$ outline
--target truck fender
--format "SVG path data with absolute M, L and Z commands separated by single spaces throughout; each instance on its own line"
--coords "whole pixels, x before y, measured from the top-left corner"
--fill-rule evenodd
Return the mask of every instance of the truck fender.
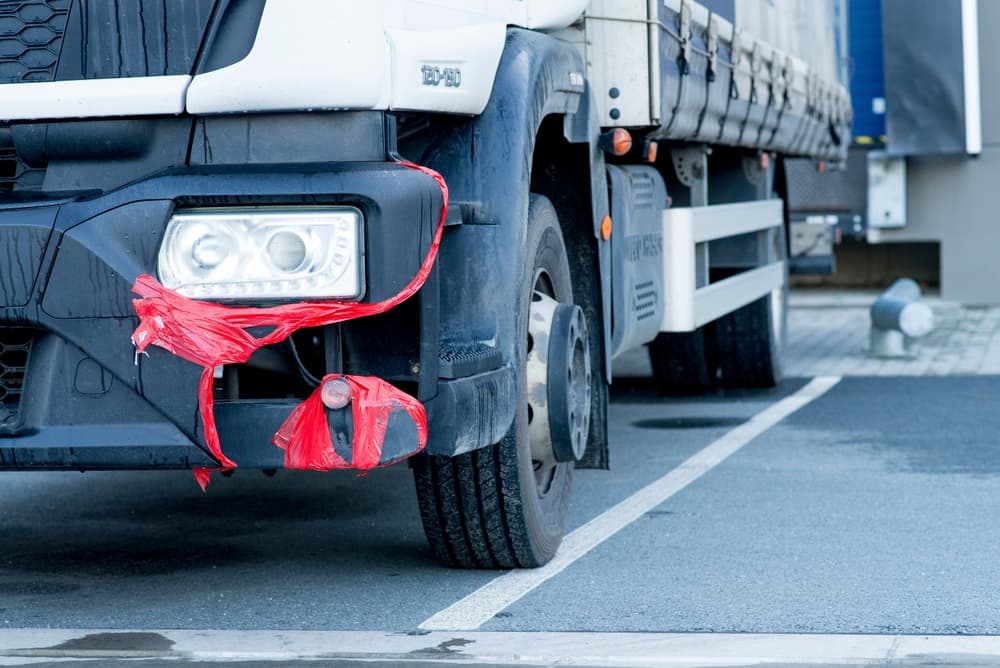
M 564 117 L 563 133 L 568 142 L 586 145 L 590 158 L 590 209 L 595 237 L 600 234 L 600 223 L 608 209 L 603 157 L 595 144 L 599 131 L 584 77 L 585 68 L 579 53 L 568 43 L 537 32 L 510 27 L 489 102 L 483 113 L 458 132 L 445 145 L 424 158 L 424 163 L 445 175 L 455 203 L 469 203 L 462 225 L 453 226 L 445 233 L 439 261 L 441 281 L 441 340 L 488 341 L 499 347 L 505 362 L 513 361 L 524 324 L 512 310 L 519 286 L 511 284 L 512 269 L 524 263 L 528 201 L 536 139 L 544 118 L 555 115 Z M 609 248 L 599 246 L 605 350 L 609 347 L 610 295 Z M 610 376 L 610 359 L 605 372 Z

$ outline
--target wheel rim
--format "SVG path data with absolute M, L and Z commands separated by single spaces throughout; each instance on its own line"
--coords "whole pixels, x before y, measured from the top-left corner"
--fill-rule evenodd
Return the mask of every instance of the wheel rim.
M 542 497 L 548 492 L 557 469 L 561 464 L 581 459 L 589 432 L 592 375 L 587 342 L 586 324 L 579 307 L 558 302 L 552 294 L 551 283 L 543 271 L 536 279 L 529 310 L 526 365 L 528 432 L 529 445 L 538 493 Z
M 536 282 L 536 289 L 533 293 L 529 313 L 528 338 L 528 350 L 526 363 L 528 430 L 529 445 L 538 493 L 543 497 L 550 488 L 558 464 L 553 454 L 548 411 L 548 337 L 555 308 L 558 302 L 540 288 L 542 281 L 541 275 Z

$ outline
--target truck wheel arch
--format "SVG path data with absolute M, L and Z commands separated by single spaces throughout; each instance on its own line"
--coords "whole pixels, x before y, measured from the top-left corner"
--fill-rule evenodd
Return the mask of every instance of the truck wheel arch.
M 445 232 L 438 261 L 441 291 L 440 322 L 442 340 L 493 341 L 508 364 L 516 359 L 518 338 L 524 327 L 509 305 L 516 303 L 517 288 L 508 268 L 523 266 L 529 197 L 532 192 L 548 196 L 556 207 L 567 238 L 579 241 L 571 251 L 578 259 L 574 272 L 600 281 L 574 297 L 591 315 L 587 322 L 593 340 L 610 340 L 610 271 L 610 249 L 597 238 L 601 221 L 609 209 L 603 155 L 596 145 L 599 130 L 584 76 L 585 67 L 578 51 L 568 43 L 537 32 L 510 27 L 489 102 L 481 115 L 464 121 L 453 117 L 436 119 L 444 129 L 415 159 L 442 173 L 448 183 L 453 204 L 463 209 L 462 224 L 451 226 Z M 605 369 L 604 379 L 610 379 L 610 362 L 601 350 L 592 361 L 592 369 Z M 585 459 L 603 467 L 605 457 Z

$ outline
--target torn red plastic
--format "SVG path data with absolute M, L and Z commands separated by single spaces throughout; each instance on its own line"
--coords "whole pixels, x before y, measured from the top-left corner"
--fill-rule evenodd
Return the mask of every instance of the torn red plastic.
M 425 409 L 419 401 L 380 378 L 332 374 L 323 378 L 323 382 L 337 378 L 344 378 L 350 384 L 353 425 L 353 434 L 350 463 L 344 459 L 334 450 L 324 404 L 321 399 L 321 386 L 291 413 L 275 435 L 273 441 L 275 445 L 285 450 L 285 467 L 292 469 L 326 470 L 351 468 L 364 471 L 379 467 L 386 433 L 391 415 L 402 410 L 408 414 L 417 427 L 418 442 L 414 455 L 426 446 L 427 432 Z
M 210 482 L 210 477 L 212 472 L 222 470 L 219 468 L 197 467 L 192 470 L 196 481 L 204 493 Z
M 433 170 L 408 162 L 399 162 L 403 166 L 428 174 L 437 182 L 442 194 L 442 211 L 431 245 L 417 273 L 401 291 L 392 297 L 378 303 L 328 302 L 302 302 L 265 308 L 229 306 L 191 299 L 165 287 L 150 275 L 139 275 L 132 290 L 142 298 L 132 301 L 140 322 L 132 337 L 138 355 L 153 344 L 203 367 L 198 388 L 199 411 L 209 451 L 219 460 L 222 469 L 233 469 L 238 465 L 223 453 L 214 419 L 213 371 L 219 365 L 243 363 L 259 348 L 280 342 L 299 329 L 327 325 L 386 312 L 413 296 L 424 284 L 435 262 L 448 210 L 448 188 L 442 176 Z M 246 330 L 253 327 L 272 327 L 266 335 L 257 338 Z M 355 441 L 358 441 L 358 425 L 369 419 L 362 410 L 361 420 L 355 412 Z M 195 477 L 203 487 L 207 484 L 207 468 Z M 319 422 L 310 418 L 298 421 L 305 425 L 317 426 Z M 418 433 L 426 434 L 426 423 L 417 420 Z M 312 397 L 296 409 L 293 416 L 309 403 Z M 370 463 L 370 456 L 358 462 Z

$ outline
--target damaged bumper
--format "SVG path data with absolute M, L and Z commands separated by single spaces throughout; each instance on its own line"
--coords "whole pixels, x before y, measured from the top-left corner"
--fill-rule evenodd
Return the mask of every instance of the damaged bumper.
M 138 357 L 130 339 L 139 322 L 133 307 L 133 286 L 138 275 L 154 274 L 162 235 L 170 216 L 181 207 L 344 204 L 360 208 L 365 218 L 366 304 L 387 300 L 407 287 L 427 255 L 442 212 L 442 198 L 434 181 L 425 174 L 390 163 L 356 163 L 299 169 L 210 168 L 163 174 L 99 196 L 0 203 L 0 210 L 0 469 L 125 469 L 219 467 L 220 459 L 210 454 L 197 398 L 201 367 L 154 346 Z M 509 424 L 513 409 L 478 419 L 462 414 L 462 407 L 504 402 L 513 392 L 513 373 L 499 365 L 468 378 L 438 380 L 437 276 L 432 277 L 417 296 L 412 363 L 400 369 L 381 361 L 378 349 L 364 348 L 365 330 L 358 331 L 354 371 L 385 377 L 415 396 L 425 405 L 430 424 L 429 451 L 448 455 L 498 440 Z M 230 388 L 212 387 L 219 438 L 226 455 L 244 467 L 276 468 L 284 466 L 286 453 L 271 442 L 277 431 L 309 394 L 249 398 Z M 389 412 L 377 465 L 391 463 L 419 450 L 421 425 L 409 411 Z M 350 463 L 354 458 L 356 418 L 350 406 L 324 412 L 334 455 Z

